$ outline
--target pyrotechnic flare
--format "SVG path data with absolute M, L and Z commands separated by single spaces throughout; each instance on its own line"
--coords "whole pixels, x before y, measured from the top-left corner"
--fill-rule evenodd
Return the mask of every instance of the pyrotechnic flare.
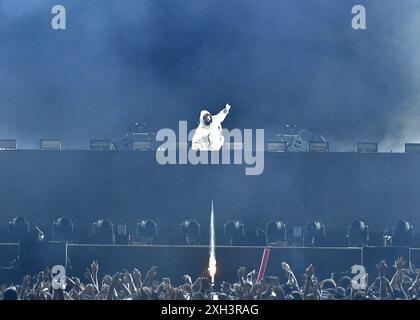
M 210 231 L 210 250 L 209 265 L 208 270 L 211 277 L 211 281 L 212 287 L 214 284 L 214 279 L 216 271 L 216 265 L 215 244 L 215 238 L 214 221 L 214 217 L 213 200 L 211 203 L 211 210 Z

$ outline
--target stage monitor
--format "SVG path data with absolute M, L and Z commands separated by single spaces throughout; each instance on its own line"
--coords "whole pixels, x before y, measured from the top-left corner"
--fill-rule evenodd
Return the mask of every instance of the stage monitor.
M 378 143 L 368 142 L 362 142 L 357 144 L 357 152 L 362 153 L 377 153 L 378 151 Z
M 43 150 L 61 150 L 62 146 L 61 141 L 60 139 L 44 139 L 40 140 L 40 149 Z
M 420 143 L 405 143 L 405 153 L 420 153 Z
M 152 134 L 148 133 L 134 133 L 130 135 L 131 140 L 130 143 L 132 151 L 133 150 L 147 151 L 152 149 L 152 143 L 153 139 L 152 138 Z
M 274 141 L 276 142 L 267 142 L 266 150 L 269 152 L 285 152 L 287 149 L 287 143 L 285 142 L 280 142 Z
M 325 152 L 329 151 L 329 143 L 327 142 L 310 142 L 309 145 L 309 151 L 312 152 Z
M 92 139 L 94 140 L 90 140 L 90 149 L 93 150 L 112 150 L 112 145 L 110 140 L 102 139 Z
M 16 140 L 12 139 L 0 139 L 0 150 L 16 150 L 17 148 L 17 144 Z

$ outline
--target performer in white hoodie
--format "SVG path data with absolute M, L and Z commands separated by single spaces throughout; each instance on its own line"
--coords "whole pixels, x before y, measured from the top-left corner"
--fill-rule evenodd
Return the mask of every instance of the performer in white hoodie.
M 200 114 L 200 122 L 194 134 L 192 141 L 192 150 L 211 151 L 215 151 L 219 150 L 223 146 L 224 140 L 222 133 L 222 128 L 221 124 L 224 120 L 229 112 L 231 106 L 228 104 L 226 104 L 225 108 L 216 115 L 212 116 L 207 110 L 202 110 Z

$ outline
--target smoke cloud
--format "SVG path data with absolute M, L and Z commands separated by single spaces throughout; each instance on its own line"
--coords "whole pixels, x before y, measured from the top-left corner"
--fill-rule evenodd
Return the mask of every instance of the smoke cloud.
M 162 1 L 67 0 L 59 2 L 67 8 L 67 31 L 53 31 L 50 26 L 52 1 L 3 0 L 0 4 L 0 137 L 16 138 L 21 147 L 37 147 L 40 138 L 61 137 L 66 147 L 86 147 L 90 138 L 121 138 L 135 121 L 146 122 L 152 132 L 164 127 L 175 129 L 179 120 L 188 120 L 193 129 L 200 110 L 205 107 L 213 113 L 228 101 L 233 107 L 225 126 L 229 128 L 265 128 L 269 133 L 281 131 L 286 123 L 310 129 L 327 137 L 333 149 L 350 146 L 359 141 L 380 141 L 380 150 L 399 149 L 407 141 L 420 141 L 417 129 L 420 118 L 418 103 L 420 44 L 418 38 L 420 4 L 417 0 L 393 1 L 363 1 L 367 11 L 367 30 L 357 32 L 351 28 L 351 11 L 354 1 L 254 0 L 194 0 Z

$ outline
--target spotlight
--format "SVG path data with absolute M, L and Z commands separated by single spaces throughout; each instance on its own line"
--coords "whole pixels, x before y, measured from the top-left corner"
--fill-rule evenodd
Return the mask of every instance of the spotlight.
M 180 226 L 180 234 L 184 235 L 186 240 L 186 243 L 189 245 L 195 244 L 199 244 L 200 237 L 201 235 L 201 231 L 200 224 L 195 220 L 188 219 L 188 220 L 183 221 Z
M 141 222 L 137 223 L 136 234 L 137 238 L 140 242 L 142 244 L 152 244 L 153 239 L 154 239 L 157 234 L 157 224 L 153 220 L 147 219 L 149 220 L 142 220 Z
M 305 227 L 304 245 L 313 247 L 316 246 L 320 246 L 322 243 L 325 237 L 325 226 L 319 222 L 315 221 L 313 221 L 308 223 Z
M 93 231 L 93 235 L 95 243 L 104 244 L 113 244 L 115 236 L 114 233 L 113 225 L 111 221 L 107 219 L 101 219 L 94 223 Z
M 27 221 L 25 217 L 20 216 L 13 218 L 9 223 L 9 230 L 13 242 L 18 242 L 23 241 L 30 240 L 29 222 Z
M 279 221 L 271 221 L 266 224 L 266 243 L 268 244 L 275 245 L 279 245 L 285 242 L 286 240 L 286 226 L 283 222 Z
M 383 233 L 383 245 L 384 247 L 388 247 L 392 245 L 392 236 L 393 238 L 392 230 L 391 230 L 387 227 L 386 227 Z
M 224 228 L 224 235 L 225 239 L 227 239 L 230 245 L 233 245 L 244 236 L 244 227 L 243 223 L 238 220 L 230 220 L 225 223 Z
M 411 246 L 413 237 L 413 228 L 408 221 L 399 221 L 395 227 L 394 226 L 393 235 L 393 240 L 392 242 L 393 246 Z
M 348 232 L 347 236 L 348 240 L 348 246 L 351 247 L 359 247 L 366 246 L 368 242 L 369 238 L 368 226 L 362 221 L 358 221 L 356 220 L 351 223 L 348 228 Z
M 70 242 L 73 239 L 74 225 L 71 219 L 67 217 L 61 217 L 58 219 L 53 224 L 53 238 L 58 241 Z

